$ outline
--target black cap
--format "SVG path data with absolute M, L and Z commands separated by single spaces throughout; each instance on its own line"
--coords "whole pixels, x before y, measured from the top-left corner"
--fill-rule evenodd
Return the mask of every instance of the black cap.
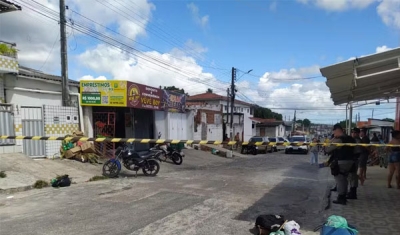
M 340 124 L 336 124 L 333 126 L 333 130 L 338 130 L 336 129 L 342 130 L 343 130 L 343 129 Z
M 352 130 L 352 132 L 356 133 L 360 133 L 360 129 L 356 127 L 355 126 Z

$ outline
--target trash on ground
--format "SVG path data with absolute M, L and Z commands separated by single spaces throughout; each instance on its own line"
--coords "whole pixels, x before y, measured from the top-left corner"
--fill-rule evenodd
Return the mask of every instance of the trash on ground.
M 71 180 L 68 175 L 61 175 L 63 176 L 58 176 L 55 178 L 51 180 L 51 186 L 54 187 L 67 187 L 71 185 Z
M 86 141 L 76 141 L 76 142 L 68 140 L 63 140 L 60 149 L 60 154 L 61 158 L 63 158 L 80 161 L 82 162 L 99 163 L 99 155 L 96 150 L 93 143 Z M 74 135 L 68 135 L 64 137 L 84 137 L 84 133 L 80 131 L 76 131 L 72 134 Z

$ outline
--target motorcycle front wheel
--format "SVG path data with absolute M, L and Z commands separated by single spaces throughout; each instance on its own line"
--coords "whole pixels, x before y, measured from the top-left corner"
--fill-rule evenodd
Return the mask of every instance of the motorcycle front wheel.
M 109 178 L 114 178 L 118 176 L 120 171 L 120 170 L 116 162 L 117 161 L 113 161 L 109 160 L 105 162 L 103 166 L 103 176 L 105 176 Z
M 152 159 L 149 159 L 145 164 L 142 169 L 144 175 L 147 176 L 156 176 L 158 173 L 160 169 L 160 165 L 159 164 L 156 160 Z
M 183 161 L 183 159 L 181 155 L 177 153 L 173 153 L 172 157 L 171 157 L 173 162 L 177 165 L 181 165 Z

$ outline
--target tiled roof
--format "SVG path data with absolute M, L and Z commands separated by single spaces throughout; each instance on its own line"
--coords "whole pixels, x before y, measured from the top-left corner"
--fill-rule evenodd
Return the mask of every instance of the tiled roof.
M 60 82 L 61 85 L 61 80 L 62 80 L 60 76 L 54 75 L 46 74 L 40 71 L 29 68 L 23 66 L 19 66 L 19 70 L 18 75 L 27 76 L 25 77 L 30 77 L 38 79 L 53 81 Z M 69 79 L 69 85 L 79 87 L 79 81 L 77 81 Z
M 200 94 L 194 95 L 187 97 L 187 101 L 216 101 L 214 100 L 221 101 L 227 101 L 227 97 L 213 93 L 204 93 Z M 235 103 L 236 103 L 249 106 L 254 106 L 254 104 L 251 104 L 240 100 L 236 100 L 235 98 Z

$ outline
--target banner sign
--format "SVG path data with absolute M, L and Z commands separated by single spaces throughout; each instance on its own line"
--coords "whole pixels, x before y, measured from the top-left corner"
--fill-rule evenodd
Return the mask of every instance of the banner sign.
M 107 80 L 98 81 L 92 80 L 86 80 L 84 81 L 80 81 L 80 85 L 81 103 L 82 106 L 101 106 L 122 107 L 126 107 L 127 99 L 127 81 Z
M 128 81 L 127 84 L 127 107 L 134 108 L 138 108 L 154 110 L 161 110 L 162 90 L 160 89 L 144 85 L 131 82 Z
M 173 92 L 167 90 L 163 90 L 163 107 L 165 111 L 172 112 L 176 112 L 185 113 L 186 97 L 186 95 L 184 94 Z

